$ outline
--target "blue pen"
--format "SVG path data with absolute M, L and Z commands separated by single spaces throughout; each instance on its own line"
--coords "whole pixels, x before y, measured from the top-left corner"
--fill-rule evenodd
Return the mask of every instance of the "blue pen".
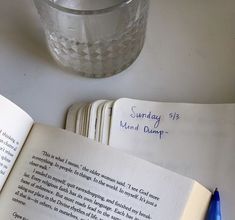
M 213 195 L 212 196 L 211 200 L 210 205 L 207 216 L 207 220 L 222 220 L 221 213 L 220 202 L 220 198 L 219 193 L 217 189 L 217 187 Z

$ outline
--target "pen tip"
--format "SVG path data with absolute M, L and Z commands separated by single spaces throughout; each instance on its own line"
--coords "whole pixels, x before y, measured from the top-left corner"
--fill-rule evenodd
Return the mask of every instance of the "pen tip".
M 213 195 L 213 199 L 217 201 L 221 200 L 220 199 L 220 197 L 218 189 L 216 187 L 214 194 Z

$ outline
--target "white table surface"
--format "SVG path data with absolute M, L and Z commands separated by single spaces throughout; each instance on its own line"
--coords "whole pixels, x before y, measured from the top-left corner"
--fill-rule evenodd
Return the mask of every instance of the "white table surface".
M 75 102 L 82 101 L 90 101 L 98 99 L 115 99 L 121 97 L 126 97 L 158 101 L 213 103 L 235 102 L 235 0 L 210 0 L 206 1 L 190 0 L 152 0 L 150 12 L 146 43 L 142 53 L 134 64 L 124 72 L 110 78 L 98 79 L 83 78 L 76 74 L 67 72 L 59 68 L 48 54 L 40 21 L 32 0 L 21 0 L 20 2 L 13 0 L 1 1 L 0 2 L 0 93 L 13 101 L 29 113 L 36 121 L 62 127 L 64 124 L 65 114 L 68 107 Z
M 73 103 L 81 101 L 90 101 L 98 99 L 116 99 L 120 97 L 126 97 L 157 101 L 208 103 L 216 103 L 235 102 L 235 0 L 209 0 L 205 1 L 195 0 L 152 0 L 151 5 L 146 43 L 142 53 L 134 64 L 124 72 L 110 78 L 100 79 L 83 78 L 76 74 L 67 72 L 61 69 L 54 63 L 47 50 L 40 21 L 32 0 L 22 0 L 18 1 L 12 0 L 0 0 L 0 94 L 10 99 L 29 113 L 36 121 L 56 126 L 63 127 L 67 108 Z

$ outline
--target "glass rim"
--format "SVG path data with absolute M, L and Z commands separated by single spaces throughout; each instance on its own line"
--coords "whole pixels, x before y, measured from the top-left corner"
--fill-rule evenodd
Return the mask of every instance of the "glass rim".
M 86 15 L 101 14 L 109 12 L 114 10 L 118 8 L 121 8 L 125 6 L 130 4 L 132 2 L 136 0 L 123 0 L 122 2 L 115 4 L 115 5 L 100 9 L 90 10 L 83 10 L 68 8 L 57 4 L 52 2 L 51 0 L 41 0 L 39 1 L 43 1 L 52 7 L 56 9 L 64 12 L 67 13 L 78 15 Z

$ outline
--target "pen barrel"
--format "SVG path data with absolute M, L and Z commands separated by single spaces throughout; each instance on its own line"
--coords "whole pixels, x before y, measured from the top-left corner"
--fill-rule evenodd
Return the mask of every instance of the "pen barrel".
M 215 216 L 214 220 L 222 220 L 221 215 L 220 203 L 218 200 L 215 205 L 216 206 L 215 209 Z
M 209 209 L 207 220 L 222 220 L 221 216 L 220 201 L 212 201 L 211 205 Z

